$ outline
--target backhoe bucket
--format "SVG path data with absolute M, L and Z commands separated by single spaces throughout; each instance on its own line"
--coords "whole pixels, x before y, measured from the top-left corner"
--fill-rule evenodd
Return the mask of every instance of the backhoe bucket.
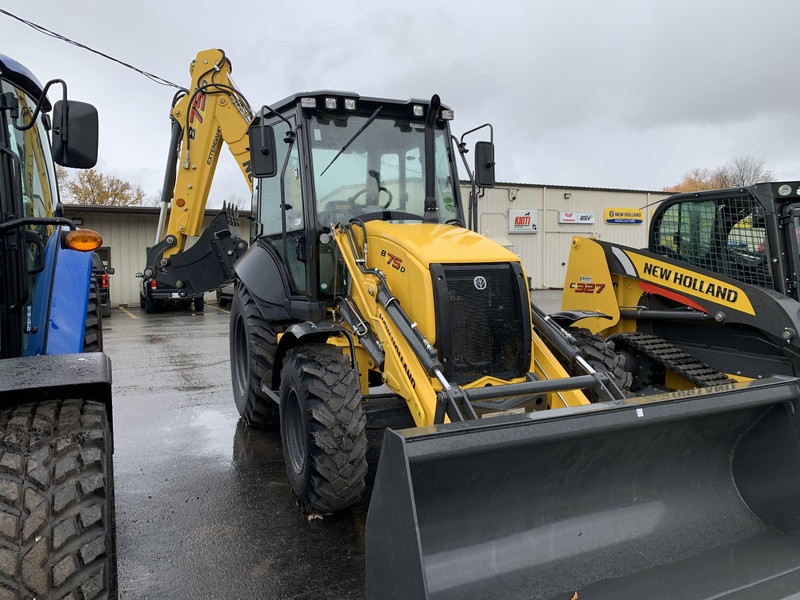
M 800 389 L 795 378 L 776 377 L 756 382 L 729 384 L 668 395 L 422 428 L 386 432 L 367 521 L 366 540 L 366 589 L 368 598 L 621 600 L 688 599 L 768 600 L 800 597 Z

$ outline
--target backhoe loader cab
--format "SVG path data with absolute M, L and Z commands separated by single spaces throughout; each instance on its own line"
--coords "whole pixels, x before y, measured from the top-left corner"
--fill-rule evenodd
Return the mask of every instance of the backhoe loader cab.
M 286 268 L 287 296 L 307 299 L 321 317 L 322 304 L 342 292 L 344 284 L 333 267 L 332 225 L 356 219 L 363 221 L 379 220 L 397 223 L 463 223 L 458 182 L 447 119 L 452 118 L 452 111 L 445 108 L 434 122 L 430 135 L 433 148 L 430 168 L 426 164 L 426 115 L 429 102 L 411 101 L 401 103 L 384 99 L 364 98 L 352 93 L 318 92 L 293 96 L 275 105 L 250 130 L 254 175 L 260 178 L 255 187 L 257 214 L 255 235 L 280 256 Z M 269 179 L 259 170 L 265 139 L 275 150 L 267 152 Z M 431 197 L 426 196 L 426 176 L 430 177 Z M 398 261 L 397 270 L 406 270 Z

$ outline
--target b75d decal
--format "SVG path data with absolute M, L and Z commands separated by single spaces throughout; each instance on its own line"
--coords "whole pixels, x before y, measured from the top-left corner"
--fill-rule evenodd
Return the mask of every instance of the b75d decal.
M 387 258 L 387 264 L 393 268 L 401 272 L 405 272 L 405 268 L 402 264 L 402 258 L 390 253 L 385 250 L 381 250 L 381 256 Z

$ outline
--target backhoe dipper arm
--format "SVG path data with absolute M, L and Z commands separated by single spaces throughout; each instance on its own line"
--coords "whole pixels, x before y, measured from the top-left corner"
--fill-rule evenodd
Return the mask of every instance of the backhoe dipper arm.
M 189 295 L 216 287 L 233 278 L 232 265 L 248 245 L 230 232 L 227 225 L 239 225 L 235 211 L 229 211 L 225 219 L 220 215 L 191 249 L 185 250 L 187 237 L 200 235 L 209 193 L 222 143 L 226 144 L 240 168 L 248 186 L 252 191 L 252 177 L 250 171 L 247 131 L 253 116 L 249 104 L 230 79 L 231 64 L 222 50 L 213 49 L 200 52 L 190 66 L 192 85 L 190 89 L 176 96 L 171 112 L 173 134 L 171 139 L 156 242 L 148 255 L 145 276 L 174 285 Z

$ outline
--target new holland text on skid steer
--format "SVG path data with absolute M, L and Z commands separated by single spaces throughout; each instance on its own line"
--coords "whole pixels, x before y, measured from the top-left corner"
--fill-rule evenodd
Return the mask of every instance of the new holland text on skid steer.
M 525 274 L 517 256 L 466 227 L 455 164 L 464 143 L 453 144 L 448 125 L 454 114 L 434 97 L 429 101 L 398 101 L 335 91 L 298 94 L 260 110 L 256 119 L 229 80 L 230 64 L 219 50 L 202 51 L 192 65 L 193 89 L 173 109 L 175 133 L 164 200 L 169 205 L 169 233 L 147 261 L 153 276 L 193 291 L 236 277 L 230 332 L 233 393 L 237 409 L 249 425 L 279 424 L 291 487 L 304 511 L 329 512 L 350 506 L 364 489 L 367 424 L 394 426 L 386 430 L 366 525 L 366 589 L 368 598 L 565 598 L 716 597 L 756 582 L 763 592 L 800 563 L 800 547 L 785 531 L 796 515 L 787 495 L 800 493 L 800 485 L 763 457 L 788 437 L 774 433 L 795 419 L 787 409 L 799 397 L 796 379 L 774 378 L 641 399 L 624 399 L 612 373 L 594 370 L 558 326 L 531 307 Z M 247 177 L 255 176 L 252 239 L 249 249 L 218 220 L 200 238 L 210 250 L 197 249 L 196 260 L 177 261 L 194 250 L 176 253 L 190 217 L 204 210 L 210 173 L 188 185 L 193 174 L 216 160 L 220 138 L 228 143 Z M 480 185 L 493 183 L 493 145 L 477 143 L 475 177 Z M 571 377 L 556 355 L 583 366 L 585 374 Z M 619 365 L 593 344 L 594 364 Z M 224 123 L 218 112 L 238 117 Z M 586 388 L 601 402 L 589 403 Z

